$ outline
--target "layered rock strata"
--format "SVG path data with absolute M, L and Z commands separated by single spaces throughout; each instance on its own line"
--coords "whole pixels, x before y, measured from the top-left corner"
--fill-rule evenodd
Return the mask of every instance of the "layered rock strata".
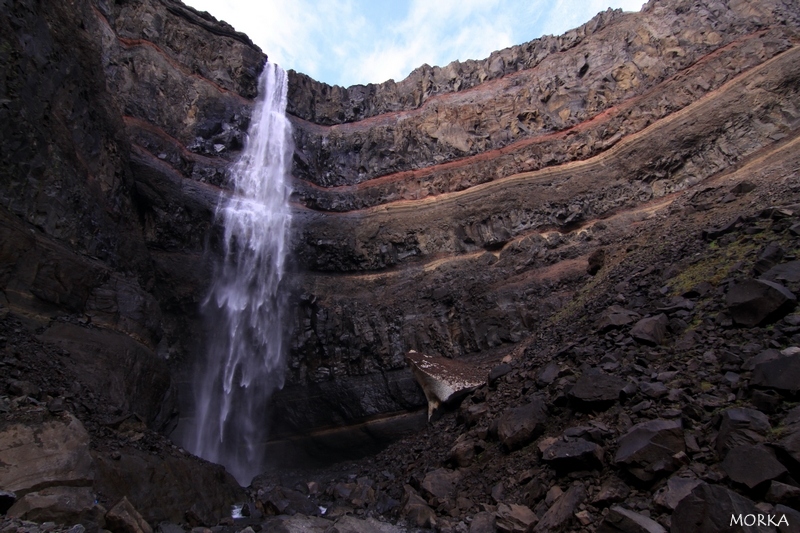
M 408 350 L 470 360 L 482 371 L 507 354 L 518 357 L 593 280 L 586 269 L 603 269 L 602 249 L 621 245 L 626 227 L 669 207 L 678 194 L 691 196 L 702 207 L 712 181 L 743 167 L 757 173 L 770 156 L 796 148 L 800 111 L 797 107 L 799 14 L 795 4 L 773 0 L 758 3 L 674 0 L 648 3 L 640 13 L 604 12 L 576 30 L 497 52 L 485 60 L 419 68 L 404 81 L 348 88 L 330 87 L 293 72 L 289 108 L 295 131 L 294 307 L 288 385 L 276 398 L 271 423 L 276 439 L 375 420 L 424 408 L 425 401 L 403 360 Z M 67 6 L 48 1 L 19 0 L 2 12 L 0 116 L 6 125 L 0 137 L 2 305 L 36 331 L 40 340 L 71 354 L 83 382 L 108 396 L 108 410 L 138 414 L 154 428 L 168 429 L 192 406 L 176 399 L 207 332 L 197 309 L 207 289 L 218 244 L 215 208 L 226 187 L 226 170 L 242 148 L 264 55 L 246 36 L 173 0 L 83 1 Z
M 346 376 L 382 373 L 402 368 L 406 350 L 457 357 L 493 354 L 495 358 L 535 340 L 544 325 L 591 279 L 586 270 L 591 256 L 616 240 L 619 227 L 670 202 L 676 192 L 702 190 L 706 182 L 797 136 L 797 10 L 781 2 L 746 4 L 650 2 L 637 14 L 607 12 L 560 38 L 546 38 L 496 53 L 486 61 L 420 69 L 402 82 L 346 89 L 328 87 L 295 75 L 291 89 L 297 148 L 295 197 L 298 205 L 295 243 L 298 268 L 303 272 L 291 364 L 292 382 L 346 380 Z

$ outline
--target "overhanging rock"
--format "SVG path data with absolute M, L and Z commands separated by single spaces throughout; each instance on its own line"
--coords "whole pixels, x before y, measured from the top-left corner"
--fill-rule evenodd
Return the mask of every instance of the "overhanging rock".
M 486 381 L 485 373 L 464 362 L 437 356 L 426 355 L 412 350 L 406 354 L 406 360 L 411 367 L 414 378 L 421 387 L 428 402 L 428 419 L 430 420 L 440 406 L 456 403 Z

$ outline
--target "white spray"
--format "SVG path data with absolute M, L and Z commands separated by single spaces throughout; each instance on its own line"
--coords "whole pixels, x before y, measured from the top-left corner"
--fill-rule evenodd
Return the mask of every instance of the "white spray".
M 225 466 L 241 484 L 247 485 L 263 468 L 263 445 L 266 438 L 266 405 L 272 393 L 283 386 L 284 374 L 283 316 L 286 298 L 281 283 L 285 265 L 291 216 L 288 201 L 290 190 L 288 183 L 293 149 L 290 124 L 285 114 L 287 98 L 287 75 L 279 66 L 267 63 L 259 81 L 259 97 L 255 107 L 243 153 L 232 169 L 233 194 L 220 205 L 218 213 L 224 225 L 224 255 L 203 308 L 209 335 L 206 359 L 199 368 L 195 380 L 195 428 L 194 442 L 187 446 L 197 455 Z

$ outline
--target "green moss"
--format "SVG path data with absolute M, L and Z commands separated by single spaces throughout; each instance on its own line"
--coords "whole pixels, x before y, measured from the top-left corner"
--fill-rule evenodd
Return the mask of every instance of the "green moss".
M 596 288 L 604 278 L 600 276 L 595 276 L 578 291 L 570 302 L 549 318 L 550 324 L 555 324 L 569 319 L 586 321 L 586 316 L 581 316 L 586 305 L 591 297 L 596 295 Z
M 716 287 L 720 282 L 731 274 L 731 268 L 736 264 L 743 261 L 747 263 L 747 268 L 751 267 L 755 259 L 755 253 L 762 245 L 758 240 L 748 239 L 745 243 L 740 239 L 720 249 L 716 241 L 709 244 L 710 254 L 684 269 L 681 273 L 669 282 L 674 296 L 685 293 L 702 282 L 707 282 Z

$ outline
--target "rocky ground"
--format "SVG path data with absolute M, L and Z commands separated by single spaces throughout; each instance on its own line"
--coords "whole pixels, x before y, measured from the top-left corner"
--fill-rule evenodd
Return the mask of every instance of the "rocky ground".
M 603 244 L 588 265 L 593 274 L 566 269 L 541 287 L 542 293 L 569 292 L 573 297 L 536 328 L 525 348 L 492 370 L 491 377 L 458 405 L 443 410 L 424 430 L 395 443 L 377 455 L 312 471 L 284 467 L 257 477 L 245 496 L 232 492 L 245 506 L 239 519 L 198 511 L 147 516 L 162 532 L 203 526 L 215 531 L 512 531 L 648 532 L 797 531 L 800 524 L 800 406 L 800 316 L 795 307 L 800 284 L 800 183 L 793 141 L 788 140 L 701 185 L 606 219 L 594 237 Z M 0 323 L 4 374 L 0 403 L 3 430 L 18 422 L 79 419 L 88 433 L 96 480 L 63 484 L 90 487 L 94 502 L 71 517 L 81 527 L 125 530 L 105 508 L 117 505 L 101 481 L 112 479 L 106 465 L 146 456 L 162 467 L 172 458 L 190 462 L 185 453 L 136 419 L 104 402 L 102 392 L 87 390 L 70 370 L 69 352 L 41 342 L 8 312 Z M 24 497 L 9 511 L 0 530 L 48 531 L 64 528 L 45 522 L 46 514 L 19 513 Z M 729 527 L 732 513 L 773 520 L 762 528 Z
M 522 356 L 494 369 L 495 378 L 420 433 L 395 444 L 376 457 L 338 467 L 338 471 L 281 473 L 258 479 L 250 491 L 259 512 L 303 512 L 293 498 L 327 509 L 325 516 L 345 514 L 380 517 L 414 528 L 442 531 L 582 531 L 623 532 L 692 531 L 800 531 L 800 453 L 800 411 L 797 403 L 800 384 L 800 315 L 794 309 L 800 284 L 800 187 L 793 164 L 768 172 L 755 172 L 747 165 L 697 190 L 672 197 L 640 220 L 630 219 L 627 230 L 609 237 L 598 273 L 552 283 L 551 292 L 582 285 L 571 302 L 540 327 Z M 779 527 L 730 528 L 731 514 L 761 514 Z

